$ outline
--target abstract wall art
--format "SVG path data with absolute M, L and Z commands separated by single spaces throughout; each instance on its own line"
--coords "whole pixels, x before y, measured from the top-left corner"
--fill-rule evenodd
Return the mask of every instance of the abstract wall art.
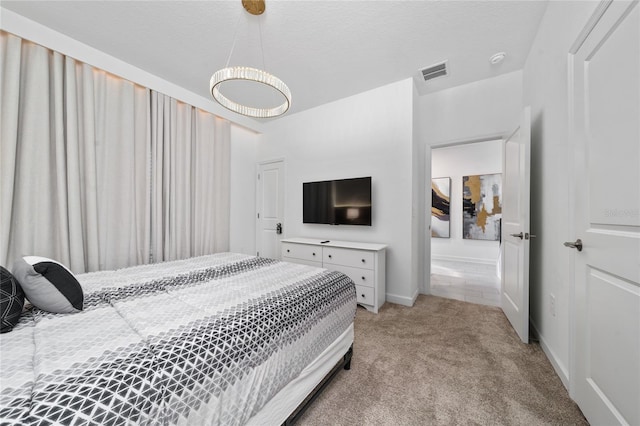
M 488 174 L 482 175 L 463 176 L 463 239 L 487 240 L 498 241 L 500 237 L 500 226 L 502 214 L 502 208 L 501 199 L 502 191 L 501 174 Z
M 450 238 L 450 198 L 451 180 L 448 176 L 443 178 L 433 178 L 431 187 L 432 191 L 431 226 L 431 236 L 437 238 Z

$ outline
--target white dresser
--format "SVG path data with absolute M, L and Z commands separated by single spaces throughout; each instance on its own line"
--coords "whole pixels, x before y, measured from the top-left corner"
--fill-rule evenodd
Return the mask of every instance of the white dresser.
M 384 304 L 386 291 L 385 278 L 385 267 L 386 245 L 380 244 L 363 243 L 305 238 L 290 238 L 282 240 L 282 260 L 285 261 L 321 267 L 331 270 L 339 271 L 350 277 L 356 285 L 358 303 L 371 312 L 378 313 L 378 309 Z

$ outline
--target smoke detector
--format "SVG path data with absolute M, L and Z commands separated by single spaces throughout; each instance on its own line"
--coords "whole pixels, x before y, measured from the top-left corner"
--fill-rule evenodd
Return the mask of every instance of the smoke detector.
M 495 65 L 503 61 L 506 56 L 506 53 L 504 52 L 500 52 L 496 53 L 489 58 L 490 63 L 493 65 Z

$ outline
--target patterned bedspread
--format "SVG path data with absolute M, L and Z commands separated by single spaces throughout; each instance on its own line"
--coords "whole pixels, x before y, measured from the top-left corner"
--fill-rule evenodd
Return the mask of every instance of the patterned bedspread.
M 85 293 L 85 310 L 75 314 L 53 314 L 34 309 L 25 314 L 12 332 L 0 335 L 0 424 L 244 424 L 271 398 L 349 327 L 354 318 L 356 306 L 354 283 L 343 274 L 312 267 L 229 253 L 178 261 L 77 275 Z

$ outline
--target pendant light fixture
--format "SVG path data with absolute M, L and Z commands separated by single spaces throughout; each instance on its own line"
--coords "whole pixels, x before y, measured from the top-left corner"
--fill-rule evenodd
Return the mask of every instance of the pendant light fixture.
M 278 116 L 283 114 L 291 107 L 291 92 L 284 82 L 275 76 L 263 70 L 255 68 L 243 66 L 228 67 L 228 63 L 231 57 L 233 50 L 233 45 L 232 47 L 226 67 L 215 72 L 212 76 L 210 82 L 210 90 L 214 99 L 224 107 L 230 110 L 243 115 L 258 118 L 269 118 Z M 277 106 L 268 108 L 254 107 L 243 105 L 228 98 L 221 93 L 220 88 L 222 83 L 234 80 L 242 80 L 264 84 L 281 93 L 284 98 L 284 102 Z M 242 4 L 246 11 L 253 15 L 260 15 L 265 12 L 265 0 L 242 0 Z M 262 36 L 260 30 L 260 40 Z M 264 61 L 264 51 L 263 54 L 263 63 Z M 236 41 L 234 37 L 234 46 Z

